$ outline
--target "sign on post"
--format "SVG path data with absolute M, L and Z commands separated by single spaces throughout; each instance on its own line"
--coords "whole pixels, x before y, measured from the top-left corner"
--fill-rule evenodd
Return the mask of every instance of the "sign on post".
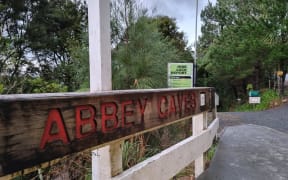
M 168 63 L 168 87 L 171 88 L 178 88 L 189 87 L 193 87 L 193 63 Z
M 260 104 L 261 99 L 260 94 L 260 92 L 255 90 L 251 90 L 250 92 L 249 90 L 249 104 Z
M 249 104 L 260 104 L 261 100 L 261 97 L 249 97 Z

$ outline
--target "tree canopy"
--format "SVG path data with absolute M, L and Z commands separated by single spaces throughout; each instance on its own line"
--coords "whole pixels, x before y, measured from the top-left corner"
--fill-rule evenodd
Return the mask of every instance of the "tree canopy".
M 0 28 L 1 37 L 0 42 L 1 49 L 0 73 L 1 71 L 0 83 L 4 86 L 3 93 L 24 93 L 35 92 L 30 88 L 25 88 L 27 83 L 32 82 L 34 78 L 39 78 L 49 84 L 59 84 L 60 89 L 55 89 L 55 91 L 64 90 L 75 91 L 79 86 L 79 82 L 75 81 L 76 72 L 73 68 L 74 61 L 71 56 L 70 45 L 82 40 L 81 35 L 86 28 L 82 26 L 85 13 L 85 4 L 77 1 L 67 1 L 57 0 L 49 1 L 43 0 L 39 1 L 33 0 L 8 1 L 0 0 L 0 6 L 1 12 L 0 17 L 1 21 Z
M 0 46 L 1 50 L 0 55 L 0 93 L 33 93 L 46 92 L 75 91 L 89 88 L 88 28 L 87 15 L 88 11 L 86 1 L 78 0 L 74 1 L 52 0 L 11 0 L 13 1 L 0 0 Z M 111 41 L 112 53 L 113 89 L 144 88 L 153 88 L 166 87 L 167 81 L 167 62 L 191 62 L 192 58 L 191 51 L 187 45 L 183 32 L 179 31 L 174 19 L 169 17 L 156 16 L 148 15 L 148 10 L 140 3 L 134 0 L 112 0 L 110 4 L 111 20 Z
M 287 22 L 288 2 L 275 0 L 271 1 L 266 1 L 258 0 L 254 1 L 232 0 L 218 0 L 215 5 L 209 4 L 201 13 L 201 17 L 204 23 L 202 27 L 202 36 L 198 45 L 200 50 L 199 53 L 201 68 L 200 72 L 202 77 L 199 83 L 203 82 L 212 86 L 216 86 L 220 93 L 230 94 L 230 100 L 247 95 L 246 88 L 247 84 L 252 83 L 255 89 L 259 89 L 268 86 L 268 79 L 273 80 L 275 71 L 279 70 L 283 71 L 285 76 L 287 69 Z
M 113 89 L 147 88 L 160 88 L 167 87 L 167 64 L 170 62 L 192 62 L 192 55 L 190 50 L 187 45 L 183 32 L 179 32 L 175 20 L 168 17 L 159 16 L 153 17 L 148 15 L 148 10 L 140 4 L 137 5 L 135 0 L 129 0 L 125 1 L 112 1 L 111 21 L 112 31 L 112 43 L 116 44 L 115 48 L 112 50 L 113 84 Z
M 159 32 L 158 32 L 156 24 L 152 23 L 149 23 L 149 18 L 142 16 L 144 17 L 139 18 L 136 23 L 131 26 L 127 32 L 129 36 L 128 42 L 123 42 L 119 44 L 117 48 L 113 52 L 113 88 L 116 89 L 147 88 L 160 88 L 167 87 L 167 62 L 177 62 L 181 61 L 181 56 L 177 48 L 173 46 L 171 42 L 163 38 Z

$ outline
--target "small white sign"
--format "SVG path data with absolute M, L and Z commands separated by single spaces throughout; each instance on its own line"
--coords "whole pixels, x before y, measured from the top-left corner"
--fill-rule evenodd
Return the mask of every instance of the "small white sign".
M 219 96 L 216 92 L 215 94 L 215 105 L 218 106 L 219 106 Z
M 249 104 L 259 104 L 261 100 L 261 97 L 249 97 Z
M 205 106 L 205 95 L 206 94 L 202 93 L 200 95 L 200 106 Z

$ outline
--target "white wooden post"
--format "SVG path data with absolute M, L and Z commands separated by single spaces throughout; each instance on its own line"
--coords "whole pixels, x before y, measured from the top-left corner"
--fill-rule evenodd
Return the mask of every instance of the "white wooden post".
M 110 1 L 106 0 L 88 0 L 88 15 L 89 37 L 89 53 L 90 75 L 90 92 L 100 91 L 107 90 L 112 90 L 111 73 L 111 53 L 110 30 Z M 92 179 L 97 180 L 110 179 L 114 175 L 119 174 L 122 170 L 122 151 L 121 147 L 123 142 L 119 142 L 112 145 L 103 147 L 92 152 Z
M 203 113 L 203 130 L 206 130 L 208 126 L 208 112 L 206 111 L 204 112 Z
M 88 15 L 89 37 L 89 53 L 90 75 L 90 92 L 100 91 L 107 90 L 112 90 L 111 75 L 111 58 L 110 25 L 110 12 L 109 1 L 103 0 L 88 0 Z
M 196 115 L 192 117 L 193 125 L 193 136 L 196 136 L 200 134 L 203 130 L 204 126 L 204 122 L 205 122 L 204 118 L 206 118 L 206 115 L 203 115 L 206 113 L 203 113 Z M 195 177 L 197 178 L 204 170 L 204 157 L 202 153 L 195 161 Z
M 105 147 L 97 149 L 92 151 L 92 179 L 95 180 L 107 179 L 111 179 L 111 166 L 110 155 L 109 150 L 110 152 L 110 146 L 105 146 Z
M 217 106 L 219 106 L 219 96 L 215 91 L 215 104 L 214 111 L 213 110 L 214 114 L 213 118 L 215 115 L 215 119 L 218 118 L 217 111 Z

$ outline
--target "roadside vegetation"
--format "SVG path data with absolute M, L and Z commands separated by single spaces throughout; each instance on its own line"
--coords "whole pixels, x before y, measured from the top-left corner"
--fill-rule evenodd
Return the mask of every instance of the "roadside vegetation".
M 202 25 L 201 29 L 202 33 L 197 44 L 197 86 L 204 86 L 215 87 L 220 97 L 220 105 L 219 110 L 224 111 L 234 110 L 239 111 L 249 111 L 264 110 L 277 104 L 281 103 L 280 98 L 284 93 L 284 81 L 286 76 L 288 61 L 288 2 L 284 0 L 256 0 L 252 1 L 234 0 L 217 0 L 215 4 L 209 3 L 201 13 Z M 10 1 L 0 0 L 0 94 L 89 91 L 88 16 L 87 1 L 79 0 L 72 1 L 54 0 L 14 0 Z M 175 19 L 167 16 L 156 15 L 148 9 L 135 0 L 111 0 L 111 20 L 112 82 L 114 90 L 122 89 L 167 88 L 167 62 L 194 62 L 192 47 L 188 44 L 184 33 L 179 30 Z M 123 150 L 123 167 L 128 168 L 175 143 L 191 134 L 190 123 L 173 125 L 171 128 L 161 129 L 155 132 L 134 138 L 125 142 Z M 44 171 L 48 177 L 57 177 L 57 172 L 65 174 L 70 177 L 77 179 L 82 175 L 81 179 L 92 178 L 87 155 L 73 155 L 70 159 L 59 163 L 57 169 L 49 168 Z M 248 94 L 247 87 L 250 83 L 254 90 L 260 90 L 261 103 L 257 105 L 248 104 Z M 215 148 L 208 152 L 207 158 L 211 160 Z M 31 179 L 33 176 L 26 176 L 19 179 Z M 42 174 L 35 173 L 35 179 Z
M 228 111 L 237 103 L 236 99 L 247 99 L 248 92 L 246 88 L 248 84 L 252 84 L 255 91 L 270 88 L 278 91 L 280 95 L 283 95 L 284 89 L 284 80 L 287 72 L 288 56 L 287 45 L 288 41 L 287 30 L 288 21 L 287 16 L 287 1 L 281 0 L 264 1 L 260 0 L 251 1 L 233 0 L 218 0 L 215 4 L 210 3 L 201 13 L 201 18 L 204 24 L 201 28 L 202 32 L 198 46 L 198 60 L 199 66 L 198 85 L 215 87 L 220 97 L 220 106 L 218 110 L 223 111 Z
M 265 89 L 260 92 L 261 101 L 260 104 L 250 104 L 247 101 L 240 105 L 236 105 L 234 109 L 234 111 L 244 112 L 249 111 L 261 111 L 266 110 L 273 107 L 281 105 L 282 103 L 281 97 L 279 95 L 276 91 L 269 89 Z

